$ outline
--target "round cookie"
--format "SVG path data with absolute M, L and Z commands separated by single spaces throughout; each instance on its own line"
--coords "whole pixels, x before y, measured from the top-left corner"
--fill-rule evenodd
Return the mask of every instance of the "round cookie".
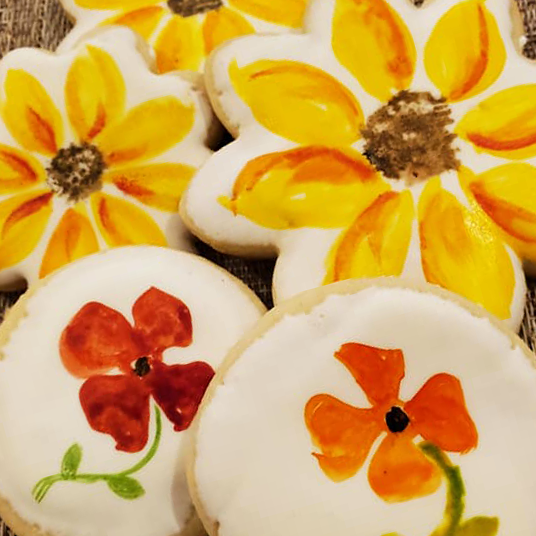
M 536 497 L 533 445 L 536 421 L 536 374 L 534 357 L 522 341 L 484 311 L 450 293 L 430 286 L 405 287 L 398 280 L 342 282 L 302 294 L 269 313 L 231 352 L 206 395 L 195 424 L 188 478 L 197 511 L 211 536 L 284 536 L 293 534 L 353 536 L 426 536 L 433 535 L 531 536 L 536 528 L 532 505 Z
M 197 85 L 179 74 L 157 75 L 151 70 L 146 47 L 133 32 L 125 28 L 107 28 L 67 53 L 53 54 L 37 49 L 17 49 L 0 60 L 0 287 L 6 289 L 33 282 L 69 262 L 85 255 L 116 246 L 147 244 L 184 249 L 191 247 L 178 212 L 179 199 L 189 180 L 211 153 L 208 146 L 214 134 L 214 118 L 204 92 Z
M 77 261 L 36 285 L 10 311 L 0 329 L 0 453 L 0 515 L 18 536 L 45 534 L 52 536 L 188 536 L 203 532 L 194 514 L 186 483 L 184 449 L 190 426 L 207 386 L 228 350 L 264 314 L 264 307 L 245 285 L 208 261 L 188 253 L 147 246 L 114 249 Z
M 526 291 L 522 263 L 533 274 L 536 257 L 536 189 L 536 127 L 532 123 L 536 66 L 522 55 L 514 0 L 449 0 L 424 2 L 420 8 L 405 0 L 313 0 L 307 12 L 304 35 L 248 36 L 229 43 L 214 53 L 207 68 L 207 87 L 217 115 L 238 139 L 213 155 L 192 181 L 180 207 L 188 228 L 214 248 L 227 253 L 256 256 L 279 256 L 273 284 L 276 302 L 305 290 L 349 278 L 402 276 L 411 282 L 431 282 L 480 304 L 515 328 L 520 324 Z

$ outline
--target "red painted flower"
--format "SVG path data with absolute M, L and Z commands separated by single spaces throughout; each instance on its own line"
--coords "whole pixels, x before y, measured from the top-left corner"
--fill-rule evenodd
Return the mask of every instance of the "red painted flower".
M 188 307 L 178 299 L 153 287 L 139 297 L 132 308 L 134 327 L 129 323 L 121 313 L 98 302 L 88 303 L 76 314 L 62 334 L 60 344 L 60 353 L 64 366 L 73 376 L 86 379 L 80 390 L 80 401 L 90 426 L 96 431 L 111 435 L 116 441 L 118 450 L 134 453 L 142 450 L 148 441 L 150 410 L 150 396 L 160 406 L 177 431 L 185 430 L 190 426 L 203 396 L 215 373 L 211 366 L 203 362 L 169 366 L 163 363 L 163 352 L 172 347 L 188 347 L 192 341 L 192 320 Z M 118 369 L 120 374 L 107 374 Z

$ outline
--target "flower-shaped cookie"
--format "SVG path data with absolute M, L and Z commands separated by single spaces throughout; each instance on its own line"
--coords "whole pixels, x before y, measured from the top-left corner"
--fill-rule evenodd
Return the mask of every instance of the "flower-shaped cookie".
M 239 139 L 215 155 L 197 175 L 184 199 L 183 212 L 190 229 L 221 251 L 255 255 L 280 254 L 273 285 L 277 299 L 330 282 L 357 277 L 399 276 L 431 282 L 463 295 L 516 326 L 521 320 L 525 284 L 521 260 L 536 261 L 536 124 L 533 111 L 536 97 L 535 67 L 520 54 L 512 38 L 513 27 L 509 2 L 498 0 L 445 0 L 426 3 L 419 9 L 404 0 L 316 0 L 311 4 L 304 36 L 250 36 L 230 44 L 214 54 L 208 84 L 217 112 Z
M 24 49 L 9 53 L 0 64 L 1 117 L 0 126 L 0 286 L 10 286 L 23 279 L 31 281 L 45 276 L 70 261 L 106 248 L 135 244 L 149 244 L 182 248 L 187 245 L 177 208 L 181 194 L 196 170 L 211 153 L 206 145 L 212 117 L 202 94 L 188 82 L 175 75 L 157 76 L 148 68 L 135 34 L 126 29 L 109 29 L 70 52 L 55 56 L 40 50 Z
M 261 31 L 275 33 L 301 28 L 307 0 L 87 0 L 61 0 L 62 4 L 77 22 L 76 27 L 66 39 L 65 44 L 69 45 L 86 33 L 97 27 L 105 25 L 125 25 L 136 31 L 153 47 L 159 72 L 167 72 L 173 70 L 200 70 L 204 65 L 207 55 L 219 45 L 233 38 Z

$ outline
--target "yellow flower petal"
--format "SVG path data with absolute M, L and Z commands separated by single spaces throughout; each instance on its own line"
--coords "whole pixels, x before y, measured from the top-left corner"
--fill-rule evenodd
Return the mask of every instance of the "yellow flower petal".
M 131 203 L 108 194 L 98 193 L 91 196 L 91 205 L 98 228 L 109 247 L 115 247 L 133 245 L 145 245 L 168 246 L 167 241 L 162 231 L 151 217 L 143 210 Z
M 39 161 L 29 154 L 19 150 L 0 144 L 0 195 L 15 192 L 33 186 L 44 181 L 46 177 L 45 172 Z
M 188 70 L 197 71 L 200 67 L 205 57 L 202 30 L 198 17 L 193 16 L 185 18 L 178 16 L 174 16 L 162 31 L 159 36 L 154 46 L 157 62 L 157 68 L 160 73 L 164 73 L 176 70 Z
M 414 217 L 414 209 L 412 195 L 408 190 L 399 193 L 390 191 L 383 194 L 355 220 L 348 230 L 344 232 L 328 257 L 328 273 L 325 284 L 352 278 L 369 278 L 385 276 L 399 276 L 403 271 L 407 256 L 412 232 L 412 224 Z
M 139 34 L 145 39 L 149 39 L 161 21 L 165 14 L 165 10 L 159 6 L 149 6 L 122 14 L 119 15 L 106 20 L 102 25 L 121 25 L 126 26 Z
M 162 0 L 74 0 L 76 5 L 83 8 L 99 10 L 106 10 L 121 9 L 127 11 L 160 3 Z
M 474 145 L 476 150 L 511 159 L 524 159 L 536 156 L 536 84 L 528 84 L 510 88 L 499 92 L 486 99 L 464 117 L 456 129 L 457 134 Z
M 133 197 L 145 204 L 162 210 L 172 212 L 177 211 L 180 199 L 196 171 L 194 167 L 181 164 L 154 164 L 140 167 L 113 170 L 105 174 L 102 180 L 112 183 L 125 194 Z
M 26 150 L 38 152 L 48 156 L 54 156 L 61 145 L 63 140 L 63 129 L 62 118 L 58 110 L 42 85 L 37 79 L 23 70 L 12 70 L 8 71 L 5 81 L 5 98 L 2 108 L 2 114 L 5 122 L 12 135 Z
M 223 7 L 219 9 L 209 12 L 206 16 L 203 26 L 203 35 L 205 46 L 205 52 L 207 55 L 218 46 L 234 38 L 245 35 L 255 33 L 254 27 L 241 15 L 233 10 Z
M 0 269 L 4 269 L 15 265 L 24 260 L 36 247 L 40 241 L 52 212 L 52 200 L 53 194 L 49 191 L 34 192 L 12 197 L 0 203 Z
M 86 214 L 85 206 L 81 203 L 76 206 L 66 211 L 54 232 L 50 240 L 41 265 L 39 277 L 42 278 L 63 266 L 78 259 L 99 251 L 99 247 L 96 234 Z
M 104 155 L 105 160 L 108 165 L 118 165 L 141 159 L 148 159 L 160 155 L 181 141 L 190 131 L 194 125 L 195 113 L 193 105 L 186 105 L 176 98 L 168 96 L 145 102 L 130 111 L 124 119 L 107 128 L 96 138 L 95 142 Z
M 80 140 L 89 141 L 96 137 L 107 125 L 116 120 L 124 113 L 125 99 L 125 84 L 121 73 L 114 60 L 109 54 L 94 46 L 87 45 L 85 53 L 78 55 L 71 67 L 67 76 L 65 91 L 65 95 L 67 111 L 70 121 Z
M 415 45 L 409 31 L 401 18 L 385 0 L 337 0 L 333 22 L 332 37 L 333 50 L 339 62 L 351 72 L 367 92 L 383 102 L 387 102 L 396 92 L 408 88 L 414 76 L 416 57 Z
M 259 19 L 279 25 L 295 28 L 301 28 L 303 21 L 305 10 L 307 6 L 307 0 L 228 0 L 231 6 Z
M 295 142 L 307 145 L 315 144 L 350 145 L 360 138 L 360 131 L 363 125 L 363 115 L 359 104 L 351 92 L 336 79 L 322 70 L 303 63 L 281 60 L 282 61 L 260 60 L 240 69 L 234 61 L 230 66 L 229 71 L 232 82 L 237 93 L 249 106 L 257 121 L 276 134 Z
M 419 216 L 422 262 L 423 270 L 427 281 L 457 293 L 481 305 L 501 319 L 509 318 L 515 283 L 514 271 L 511 260 L 501 238 L 484 215 L 480 211 L 468 209 L 460 204 L 454 195 L 442 189 L 438 178 L 429 181 L 421 196 L 419 207 Z
M 302 227 L 343 227 L 350 224 L 358 214 L 388 187 L 363 156 L 352 150 L 343 151 L 325 147 L 306 147 L 261 156 L 249 162 L 241 172 L 235 184 L 232 198 L 223 198 L 219 201 L 228 209 L 265 227 L 276 229 L 290 229 Z

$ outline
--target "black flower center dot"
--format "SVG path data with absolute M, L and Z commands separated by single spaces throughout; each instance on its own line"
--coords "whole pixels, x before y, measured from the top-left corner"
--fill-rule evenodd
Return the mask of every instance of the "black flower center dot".
M 187 17 L 215 10 L 223 7 L 223 0 L 168 0 L 167 3 L 170 10 L 174 13 L 183 17 Z
M 148 357 L 142 357 L 138 359 L 137 360 L 134 365 L 134 373 L 141 378 L 145 376 L 151 372 L 151 368 Z
M 404 431 L 408 426 L 410 424 L 410 420 L 406 413 L 398 406 L 394 406 L 385 416 L 385 421 L 389 430 L 394 433 L 400 433 Z
M 98 148 L 91 144 L 85 142 L 79 145 L 73 144 L 60 150 L 51 162 L 47 170 L 47 185 L 58 195 L 66 197 L 69 201 L 77 202 L 100 188 L 102 175 L 106 167 L 104 159 Z

